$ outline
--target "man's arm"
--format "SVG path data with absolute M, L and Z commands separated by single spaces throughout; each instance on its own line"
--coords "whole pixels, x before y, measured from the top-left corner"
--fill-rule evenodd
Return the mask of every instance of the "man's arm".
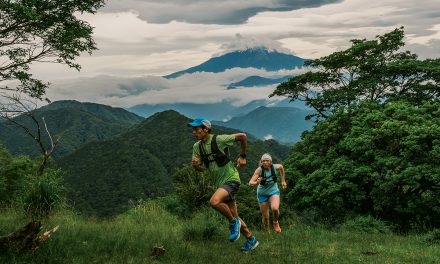
M 194 156 L 192 159 L 191 163 L 192 163 L 193 168 L 200 172 L 204 171 L 204 169 L 202 165 L 201 165 L 198 157 Z
M 235 141 L 240 141 L 241 145 L 240 146 L 240 155 L 237 161 L 237 166 L 246 166 L 246 158 L 247 142 L 247 138 L 245 133 L 238 133 L 234 134 L 235 137 Z

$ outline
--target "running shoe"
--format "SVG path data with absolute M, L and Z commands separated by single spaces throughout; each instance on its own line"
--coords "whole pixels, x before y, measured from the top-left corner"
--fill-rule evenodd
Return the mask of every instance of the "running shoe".
M 229 227 L 230 231 L 229 240 L 230 242 L 234 242 L 239 239 L 240 235 L 241 222 L 240 221 L 238 218 L 234 217 L 234 220 L 229 223 Z
M 259 243 L 254 235 L 250 238 L 246 239 L 246 241 L 242 247 L 241 246 L 241 251 L 244 253 L 248 253 L 254 249 L 259 245 Z

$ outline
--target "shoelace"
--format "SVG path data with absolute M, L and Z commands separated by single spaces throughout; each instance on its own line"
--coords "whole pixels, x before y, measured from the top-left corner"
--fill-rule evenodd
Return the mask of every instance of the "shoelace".
M 229 228 L 231 232 L 234 232 L 235 230 L 235 220 L 234 222 L 229 224 Z
M 254 239 L 247 239 L 245 248 L 248 249 L 250 249 L 251 248 L 254 241 Z

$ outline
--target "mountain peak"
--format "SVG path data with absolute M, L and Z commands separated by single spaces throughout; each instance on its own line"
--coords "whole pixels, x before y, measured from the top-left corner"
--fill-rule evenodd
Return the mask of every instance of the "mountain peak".
M 256 46 L 241 50 L 232 51 L 217 57 L 214 57 L 203 63 L 197 66 L 189 68 L 185 70 L 173 73 L 164 77 L 169 79 L 178 77 L 184 74 L 199 72 L 222 72 L 228 69 L 237 68 L 252 68 L 263 69 L 267 71 L 276 71 L 284 69 L 291 70 L 304 65 L 304 59 L 293 55 L 279 52 L 275 50 L 271 50 L 262 46 Z

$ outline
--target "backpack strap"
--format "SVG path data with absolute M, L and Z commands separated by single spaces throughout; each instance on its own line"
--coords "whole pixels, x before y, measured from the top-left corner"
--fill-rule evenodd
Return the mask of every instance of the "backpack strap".
M 262 177 L 262 181 L 259 183 L 263 185 L 266 184 L 266 183 L 268 179 L 266 176 L 265 169 L 263 165 L 260 166 L 261 170 L 260 174 Z M 271 165 L 271 174 L 272 182 L 276 183 L 277 182 L 277 178 L 275 166 L 272 163 Z
M 224 150 L 224 153 L 220 151 L 219 147 L 218 149 L 217 139 L 217 135 L 213 135 L 213 137 L 211 143 L 211 150 L 214 156 L 214 159 L 217 164 L 219 167 L 223 167 L 225 165 L 229 162 L 230 162 L 229 153 L 229 149 L 227 146 Z
M 277 178 L 276 171 L 274 164 L 271 164 L 271 173 L 273 182 L 277 182 Z
M 200 139 L 199 144 L 199 149 L 202 161 L 206 168 L 210 167 L 209 166 L 209 159 L 207 154 L 206 153 L 206 152 L 202 146 L 202 142 Z
M 230 161 L 229 156 L 229 148 L 226 147 L 224 150 L 224 153 L 219 150 L 217 142 L 217 135 L 213 135 L 213 137 L 211 141 L 211 153 L 206 153 L 206 151 L 202 146 L 202 141 L 199 142 L 199 150 L 201 155 L 202 161 L 206 168 L 208 168 L 210 163 L 215 161 L 219 167 L 221 167 L 225 165 Z M 211 158 L 210 160 L 209 156 L 213 155 L 213 159 Z

